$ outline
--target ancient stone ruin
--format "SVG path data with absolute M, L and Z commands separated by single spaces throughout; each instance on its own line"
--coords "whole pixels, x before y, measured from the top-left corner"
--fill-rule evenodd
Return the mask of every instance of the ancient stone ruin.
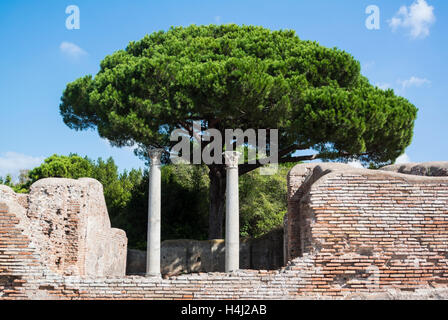
M 36 182 L 28 195 L 15 194 L 9 187 L 0 186 L 0 299 L 198 299 L 287 299 L 310 298 L 381 298 L 396 299 L 419 298 L 448 298 L 448 180 L 441 165 L 425 164 L 424 168 L 439 168 L 434 171 L 411 169 L 423 165 L 408 165 L 405 169 L 390 167 L 383 170 L 356 169 L 344 164 L 321 164 L 296 165 L 288 174 L 288 212 L 284 219 L 283 248 L 284 266 L 275 270 L 261 270 L 241 269 L 231 272 L 200 272 L 207 268 L 189 269 L 193 273 L 164 277 L 126 276 L 126 237 L 123 231 L 111 228 L 100 183 L 91 179 L 46 179 Z M 244 267 L 243 240 L 240 247 L 240 267 Z M 199 248 L 193 258 L 195 264 L 202 259 Z
M 111 227 L 104 198 L 102 185 L 96 180 L 87 178 L 77 180 L 52 178 L 41 180 L 33 184 L 29 194 L 16 194 L 8 187 L 0 185 L 1 219 L 2 236 L 1 240 L 0 259 L 11 263 L 11 267 L 20 265 L 20 262 L 29 262 L 30 270 L 38 268 L 64 276 L 77 276 L 96 277 L 125 276 L 126 261 L 127 239 L 124 231 Z M 9 271 L 7 265 L 1 264 L 3 268 L 0 276 Z M 21 257 L 23 259 L 15 260 L 14 257 Z M 26 264 L 23 269 L 26 273 Z

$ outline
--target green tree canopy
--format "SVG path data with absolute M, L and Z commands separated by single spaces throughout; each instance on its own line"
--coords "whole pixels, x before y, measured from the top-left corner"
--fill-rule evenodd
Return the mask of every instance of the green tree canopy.
M 139 145 L 140 154 L 145 154 L 148 147 L 162 147 L 168 150 L 175 143 L 168 141 L 172 129 L 182 128 L 192 133 L 192 121 L 201 121 L 204 129 L 213 128 L 222 132 L 226 129 L 279 129 L 279 163 L 317 159 L 342 160 L 357 158 L 366 163 L 388 164 L 404 152 L 411 141 L 417 110 L 409 101 L 394 94 L 393 90 L 382 90 L 372 85 L 360 72 L 360 64 L 349 54 L 336 48 L 326 48 L 316 42 L 300 40 L 292 30 L 271 31 L 262 27 L 232 25 L 177 27 L 151 34 L 106 57 L 100 64 L 100 70 L 95 77 L 89 75 L 68 84 L 61 99 L 60 111 L 64 121 L 69 127 L 78 130 L 96 128 L 100 136 L 117 146 Z M 225 181 L 225 165 L 209 165 L 210 189 L 210 238 L 221 237 L 224 205 Z M 260 164 L 240 164 L 240 175 L 257 168 Z M 297 150 L 315 150 L 308 154 L 296 156 Z
M 9 174 L 8 173 L 5 177 L 1 177 L 0 175 L 0 183 L 1 185 L 5 185 L 12 188 L 13 186 L 14 188 L 14 185 L 12 181 L 12 176 Z
M 281 164 L 277 172 L 272 176 L 261 175 L 255 170 L 241 177 L 239 182 L 240 202 L 240 235 L 254 238 L 259 237 L 278 227 L 283 227 L 283 219 L 287 209 L 287 174 L 294 164 Z
M 30 185 L 40 179 L 52 177 L 67 178 L 76 179 L 84 177 L 93 177 L 94 163 L 90 159 L 81 157 L 75 154 L 70 154 L 69 156 L 57 155 L 55 154 L 43 160 L 45 161 L 39 166 L 29 171 L 28 175 L 30 179 L 27 183 Z

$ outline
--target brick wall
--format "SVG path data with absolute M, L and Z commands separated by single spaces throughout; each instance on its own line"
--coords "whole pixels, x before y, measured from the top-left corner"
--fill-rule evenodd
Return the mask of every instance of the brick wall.
M 17 228 L 24 216 L 15 214 L 24 208 L 18 204 L 11 210 L 11 202 L 7 202 L 9 209 L 1 209 L 0 215 L 5 222 L 1 224 L 2 240 L 1 247 L 14 246 L 14 251 L 4 251 L 0 256 L 7 263 L 0 264 L 3 285 L 0 290 L 3 299 L 22 298 L 79 299 L 294 299 L 306 297 L 345 298 L 349 297 L 420 298 L 448 297 L 448 178 L 417 177 L 387 172 L 353 169 L 344 165 L 324 164 L 295 166 L 288 175 L 288 213 L 285 218 L 285 255 L 288 261 L 285 267 L 273 271 L 243 270 L 233 273 L 200 273 L 169 277 L 160 279 L 135 276 L 103 278 L 64 276 L 47 269 L 42 272 L 29 272 L 38 256 L 38 248 L 34 250 L 32 241 L 27 243 L 27 229 L 23 226 Z M 34 258 L 23 260 L 15 244 L 24 247 L 19 249 Z M 20 278 L 6 278 L 9 274 Z
M 289 259 L 297 258 L 293 269 L 306 270 L 300 258 L 307 255 L 312 257 L 312 264 L 309 277 L 309 290 L 339 293 L 347 289 L 359 291 L 371 291 L 377 288 L 390 287 L 412 291 L 421 286 L 439 287 L 448 284 L 448 178 L 419 177 L 379 171 L 353 169 L 343 165 L 305 165 L 294 168 L 289 175 L 290 190 L 286 246 Z
M 28 298 L 27 278 L 36 277 L 41 278 L 43 274 L 38 251 L 31 242 L 29 235 L 30 229 L 26 222 L 23 208 L 13 203 L 0 203 L 0 299 L 21 299 Z

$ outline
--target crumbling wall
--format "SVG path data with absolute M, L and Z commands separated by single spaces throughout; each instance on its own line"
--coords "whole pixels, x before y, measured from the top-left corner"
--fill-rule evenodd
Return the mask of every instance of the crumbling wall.
M 390 286 L 406 290 L 414 290 L 419 286 L 445 286 L 448 282 L 448 177 L 421 177 L 376 170 L 356 169 L 340 164 L 309 164 L 297 166 L 290 171 L 289 178 L 289 208 L 286 220 L 287 236 L 285 240 L 286 252 L 291 268 L 303 271 L 309 279 L 309 291 L 352 289 L 360 291 Z
M 387 171 L 407 174 L 423 176 L 430 176 L 437 177 L 448 176 L 448 162 L 434 162 L 414 163 L 396 164 L 383 167 L 380 169 Z
M 41 262 L 51 272 L 68 276 L 85 276 L 89 277 L 120 276 L 125 274 L 127 237 L 123 231 L 111 227 L 103 194 L 102 186 L 97 180 L 85 178 L 77 180 L 49 178 L 40 180 L 32 185 L 28 195 L 17 195 L 10 189 L 4 186 L 0 188 L 0 202 L 10 201 L 19 205 L 26 214 L 19 218 L 21 222 L 29 225 L 31 239 L 39 249 Z
M 7 248 L 0 256 L 0 276 L 6 275 L 0 284 L 0 298 L 101 299 L 279 299 L 315 298 L 448 299 L 448 177 L 416 176 L 377 170 L 355 169 L 342 164 L 307 164 L 294 167 L 288 175 L 288 212 L 285 218 L 284 242 L 286 266 L 276 270 L 241 270 L 231 273 L 197 273 L 163 278 L 134 276 L 114 276 L 106 278 L 97 276 L 82 277 L 76 274 L 68 276 L 56 268 L 56 273 L 47 271 L 45 255 L 52 257 L 39 239 L 47 237 L 51 228 L 44 218 L 59 214 L 69 222 L 69 214 L 78 217 L 78 248 L 90 249 L 79 241 L 104 241 L 107 237 L 99 236 L 88 240 L 89 211 L 85 208 L 93 208 L 100 216 L 92 219 L 96 223 L 102 219 L 96 204 L 89 205 L 90 191 L 96 193 L 101 189 L 80 180 L 81 186 L 72 181 L 61 187 L 51 183 L 35 190 L 35 197 L 24 198 L 0 188 L 0 215 L 4 221 L 0 225 L 0 235 L 0 248 Z M 58 201 L 63 190 L 79 195 L 78 202 Z M 107 233 L 107 222 L 98 229 Z M 20 249 L 29 257 L 24 263 Z M 98 251 L 109 250 L 107 246 L 100 245 Z M 52 199 L 45 208 L 45 197 Z M 192 262 L 199 257 L 191 253 Z M 53 226 L 52 235 L 59 234 Z M 35 205 L 40 198 L 42 205 Z M 42 273 L 41 263 L 45 267 Z M 77 270 L 83 270 L 81 264 Z
M 0 193 L 9 198 L 0 202 L 0 299 L 23 299 L 31 297 L 32 291 L 28 290 L 25 286 L 29 278 L 34 276 L 42 278 L 44 275 L 44 270 L 38 246 L 33 240 L 31 235 L 32 233 L 30 224 L 26 216 L 26 210 L 15 201 L 16 197 L 12 191 L 2 187 Z
M 299 214 L 299 209 L 301 205 L 301 201 L 309 192 L 315 182 L 324 175 L 334 170 L 343 170 L 348 168 L 346 164 L 332 163 L 324 163 L 320 164 L 304 164 L 293 167 L 288 174 L 287 178 L 288 196 L 288 211 L 284 218 L 284 264 L 294 258 L 303 255 L 304 251 L 303 245 L 307 241 L 308 231 L 304 229 L 309 225 L 311 221 L 305 219 L 308 217 Z

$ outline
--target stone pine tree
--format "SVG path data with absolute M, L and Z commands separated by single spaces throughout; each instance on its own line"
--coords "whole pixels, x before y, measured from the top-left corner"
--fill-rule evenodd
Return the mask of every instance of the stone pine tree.
M 278 129 L 279 163 L 318 159 L 342 161 L 355 158 L 365 163 L 377 165 L 390 163 L 402 154 L 411 141 L 417 108 L 405 99 L 394 94 L 393 90 L 382 90 L 372 85 L 360 72 L 360 63 L 349 54 L 336 48 L 326 48 L 315 42 L 302 40 L 291 30 L 272 31 L 262 27 L 233 25 L 218 25 L 177 27 L 151 34 L 104 58 L 96 76 L 87 75 L 68 84 L 61 99 L 60 112 L 66 125 L 77 130 L 96 128 L 100 136 L 107 139 L 115 146 L 138 145 L 137 153 L 144 155 L 148 148 L 163 148 L 168 151 L 175 143 L 169 140 L 171 130 L 180 129 L 193 133 L 193 121 L 200 121 L 203 129 L 214 128 L 224 133 L 224 129 Z M 210 195 L 209 238 L 222 238 L 225 197 L 225 164 L 209 164 Z M 259 164 L 244 163 L 238 167 L 240 176 L 256 168 Z

